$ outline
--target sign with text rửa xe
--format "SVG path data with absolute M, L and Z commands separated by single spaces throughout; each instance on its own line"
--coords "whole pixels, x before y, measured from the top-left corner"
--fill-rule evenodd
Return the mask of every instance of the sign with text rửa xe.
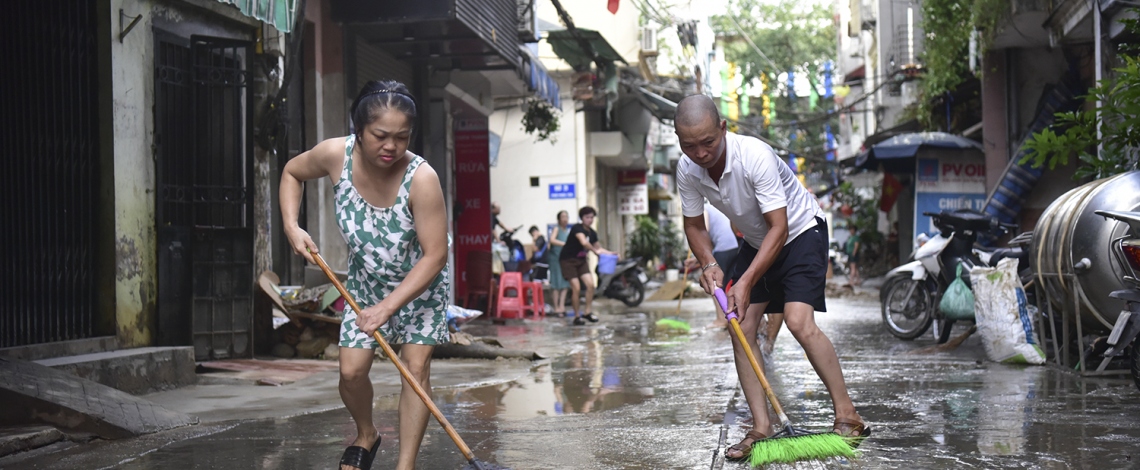
M 648 184 L 638 184 L 636 185 L 622 185 L 617 187 L 618 209 L 620 215 L 643 215 L 648 214 Z

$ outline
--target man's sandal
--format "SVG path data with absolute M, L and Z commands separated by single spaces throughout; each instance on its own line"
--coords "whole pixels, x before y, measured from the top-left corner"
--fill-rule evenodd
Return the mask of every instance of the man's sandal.
M 863 440 L 870 436 L 871 432 L 870 427 L 861 421 L 838 418 L 834 420 L 833 431 L 843 437 L 853 448 L 857 448 Z
M 725 451 L 725 458 L 728 460 L 737 461 L 749 458 L 752 446 L 756 442 L 768 438 L 769 436 L 754 429 L 746 433 L 745 437 L 738 444 L 728 447 Z M 735 457 L 729 455 L 729 451 L 734 451 L 741 452 L 741 456 Z
M 378 448 L 381 442 L 381 437 L 377 435 L 377 438 L 370 450 L 362 447 L 353 445 L 345 449 L 340 462 L 341 465 L 345 465 L 362 470 L 370 470 L 372 464 L 377 454 Z

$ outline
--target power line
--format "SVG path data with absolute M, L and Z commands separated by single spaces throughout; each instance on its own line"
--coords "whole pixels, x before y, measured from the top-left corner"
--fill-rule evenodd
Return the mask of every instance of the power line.
M 743 30 L 741 26 L 735 18 L 735 16 L 730 13 L 725 15 L 730 19 L 736 29 L 745 40 L 752 48 L 757 53 L 772 66 L 774 70 L 780 70 L 780 67 L 775 64 L 752 40 Z

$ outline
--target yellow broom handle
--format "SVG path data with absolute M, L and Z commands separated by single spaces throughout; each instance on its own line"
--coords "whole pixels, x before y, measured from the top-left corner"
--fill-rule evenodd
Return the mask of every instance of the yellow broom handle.
M 759 365 L 755 355 L 746 341 L 746 337 L 741 328 L 735 312 L 728 312 L 727 297 L 723 290 L 717 288 L 713 295 L 715 296 L 731 325 L 735 334 L 749 361 L 767 397 L 773 408 L 783 423 L 787 422 L 787 418 L 766 377 Z
M 376 330 L 373 336 L 404 379 L 413 389 L 458 447 L 468 461 L 475 461 L 475 456 L 453 427 L 433 402 L 426 392 L 414 378 L 390 346 Z M 322 270 L 351 307 L 359 316 L 362 310 L 353 298 L 346 290 L 319 254 L 310 252 Z
M 685 263 L 684 276 L 683 274 L 682 280 L 684 284 L 684 288 L 682 290 L 678 299 L 677 310 L 676 308 L 675 316 L 679 316 L 684 294 L 688 287 L 688 280 L 687 276 L 689 271 L 688 265 L 689 264 Z M 686 258 L 686 262 L 692 256 L 692 252 L 689 248 Z

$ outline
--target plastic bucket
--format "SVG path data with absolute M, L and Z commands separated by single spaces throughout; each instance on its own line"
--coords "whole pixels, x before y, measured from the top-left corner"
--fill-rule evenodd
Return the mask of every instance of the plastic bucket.
M 615 271 L 618 259 L 618 256 L 613 254 L 599 254 L 598 269 L 599 274 L 606 275 L 611 274 Z

